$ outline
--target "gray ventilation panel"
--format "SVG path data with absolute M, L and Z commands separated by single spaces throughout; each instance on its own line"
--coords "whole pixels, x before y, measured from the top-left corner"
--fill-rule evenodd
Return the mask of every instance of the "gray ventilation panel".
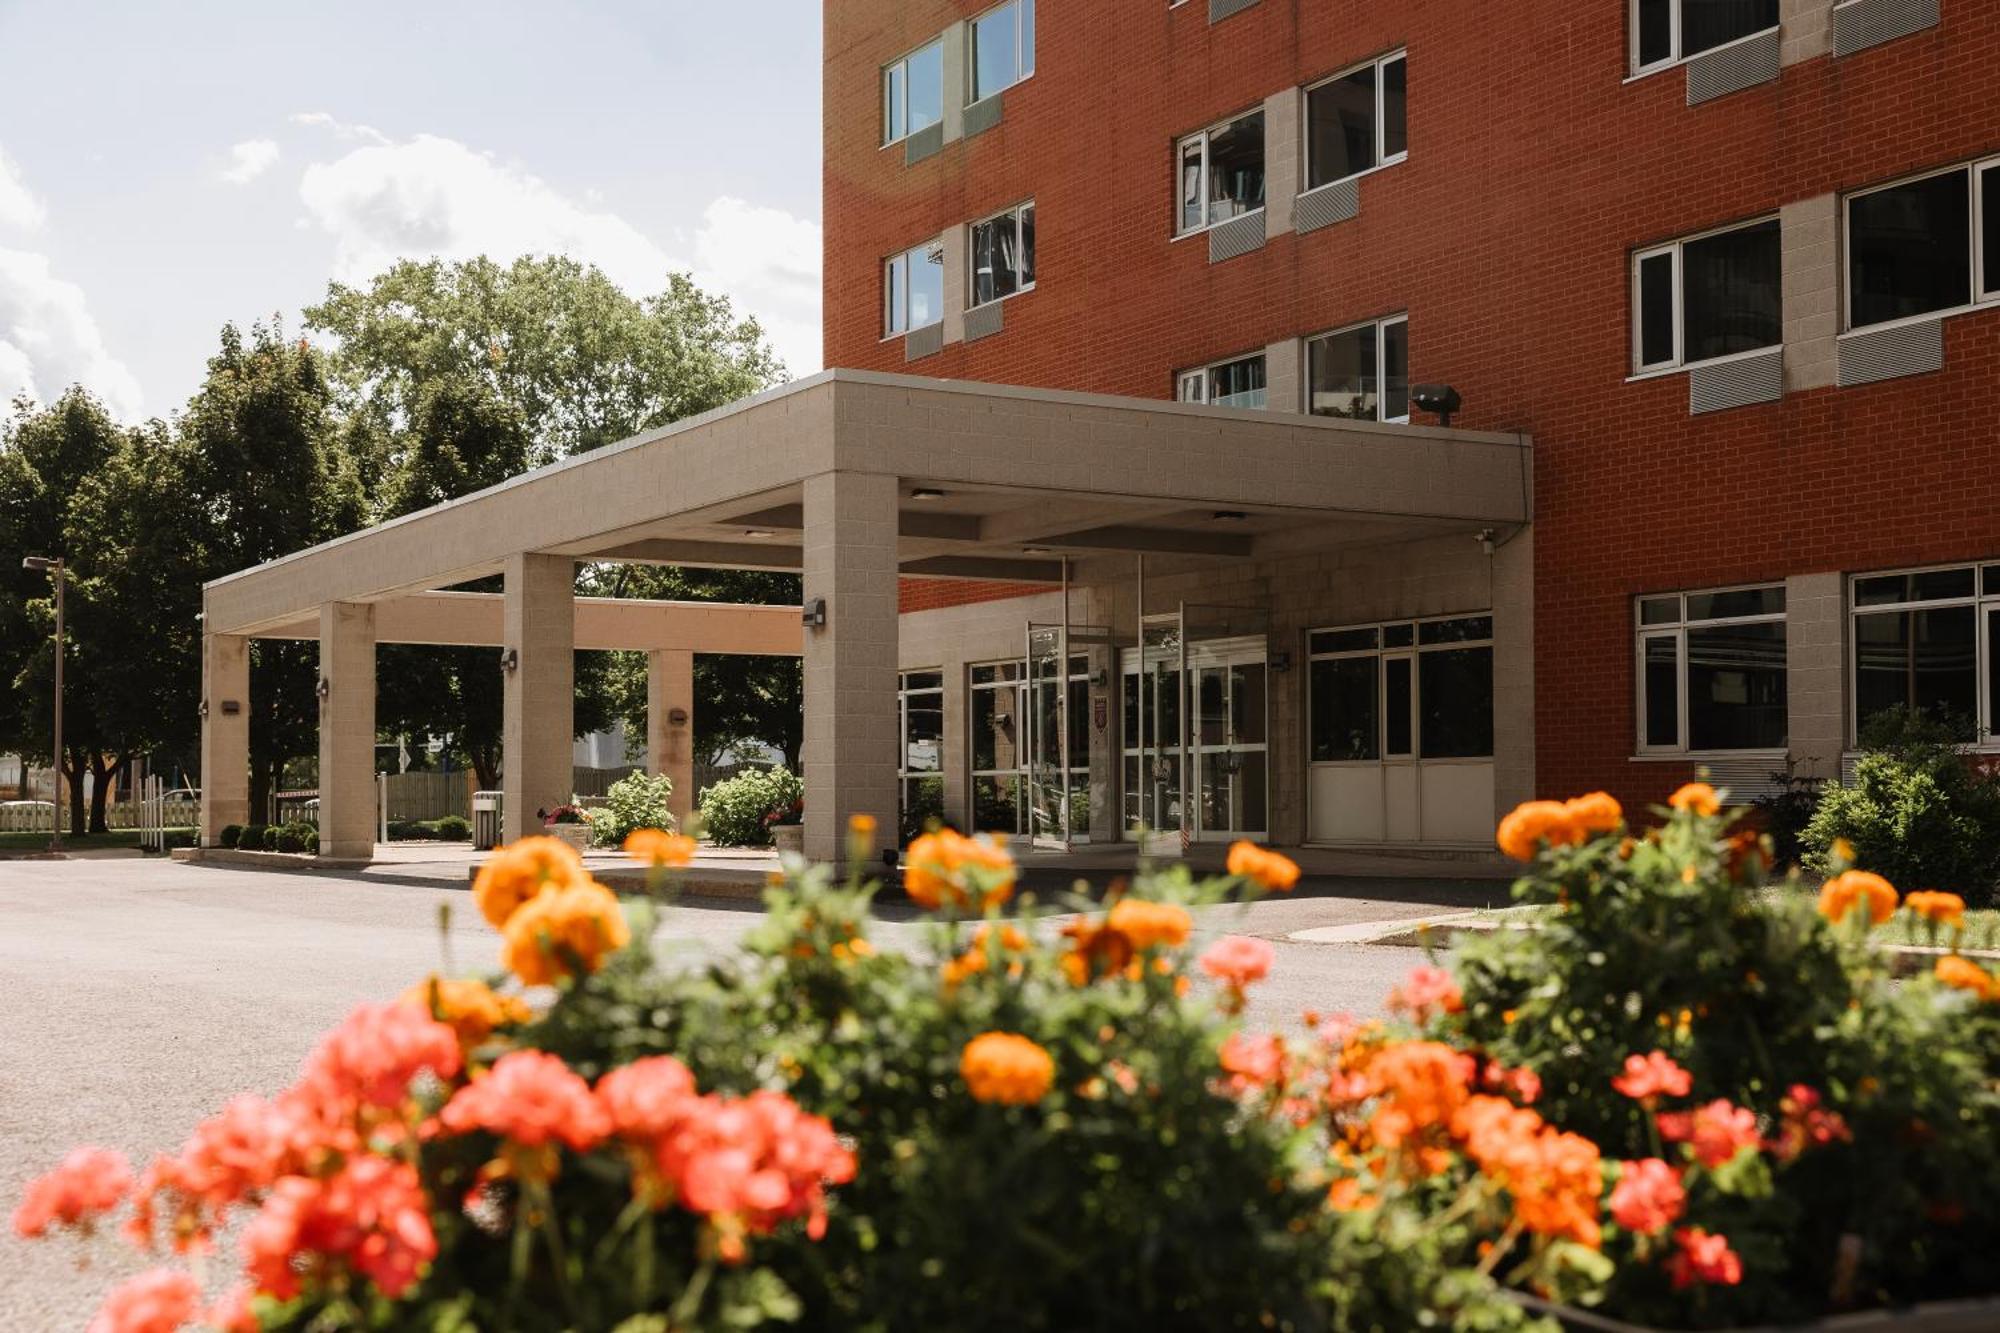
M 1209 22 L 1212 24 L 1250 7 L 1258 0 L 1209 0 Z
M 909 331 L 905 336 L 905 353 L 906 363 L 940 352 L 943 345 L 943 323 L 934 323 Z
M 1002 332 L 1004 324 L 1004 301 L 995 300 L 966 311 L 964 317 L 964 341 L 971 342 Z
M 1833 9 L 1833 46 L 1835 55 L 1841 57 L 1936 26 L 1940 21 L 1940 0 L 1848 0 Z
M 1942 320 L 1931 320 L 1842 336 L 1838 344 L 1838 383 L 1845 387 L 1937 371 L 1943 367 Z
M 999 124 L 1002 118 L 1002 94 L 996 93 L 965 107 L 963 118 L 963 137 L 970 138 Z
M 1780 74 L 1780 33 L 1773 30 L 1694 57 L 1686 62 L 1686 104 L 1692 106 L 1760 84 L 1777 80 Z
M 1293 214 L 1295 233 L 1303 234 L 1352 219 L 1358 215 L 1359 178 L 1349 178 L 1306 191 L 1295 198 Z
M 1214 226 L 1208 232 L 1209 262 L 1213 264 L 1237 257 L 1263 247 L 1266 239 L 1266 219 L 1263 210 L 1254 212 Z
M 1693 367 L 1688 373 L 1691 416 L 1779 400 L 1783 394 L 1783 349 L 1771 348 L 1762 354 L 1710 365 Z
M 905 140 L 905 166 L 913 165 L 941 152 L 944 145 L 944 130 L 941 122 L 912 133 Z

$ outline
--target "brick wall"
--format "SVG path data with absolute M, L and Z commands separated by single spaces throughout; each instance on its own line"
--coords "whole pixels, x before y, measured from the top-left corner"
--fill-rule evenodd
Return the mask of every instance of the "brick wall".
M 1458 425 L 1532 432 L 1536 442 L 1537 781 L 1547 793 L 1606 786 L 1629 800 L 1655 799 L 1684 775 L 1673 765 L 1633 764 L 1631 597 L 1634 593 L 2000 554 L 2000 310 L 1949 320 L 1942 373 L 1852 389 L 1806 388 L 1777 403 L 1690 418 L 1683 375 L 1628 383 L 1628 274 L 1631 249 L 1924 168 L 2000 151 L 2000 4 L 1945 0 L 1941 26 L 1841 61 L 1822 56 L 1786 67 L 1780 80 L 1690 109 L 1678 70 L 1626 81 L 1625 4 L 1542 0 L 1475 6 L 1452 0 L 1265 0 L 1211 28 L 1200 2 L 1169 9 L 1155 0 L 1041 0 L 1036 75 L 1006 95 L 1002 123 L 913 167 L 879 146 L 878 65 L 985 6 L 958 0 L 834 0 L 826 6 L 825 326 L 827 364 L 1168 398 L 1175 369 L 1394 311 L 1409 311 L 1412 379 L 1453 383 L 1466 399 Z M 1174 138 L 1399 45 L 1409 48 L 1409 161 L 1362 179 L 1358 218 L 1212 267 L 1202 240 L 1172 241 Z M 1008 302 L 1004 332 L 906 365 L 900 340 L 880 341 L 880 257 L 1029 195 L 1038 205 L 1038 289 Z

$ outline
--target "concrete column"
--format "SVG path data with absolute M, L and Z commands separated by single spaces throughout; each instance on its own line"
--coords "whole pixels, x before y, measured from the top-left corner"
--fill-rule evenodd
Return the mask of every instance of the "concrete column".
M 574 618 L 574 562 L 570 557 L 527 553 L 509 556 L 504 571 L 504 648 L 517 654 L 515 667 L 505 671 L 503 710 L 503 840 L 511 841 L 543 830 L 536 813 L 568 802 L 573 794 Z
M 943 90 L 942 129 L 944 141 L 948 143 L 963 137 L 964 111 L 971 84 L 968 72 L 968 55 L 967 24 L 955 21 L 942 33 L 941 64 Z
M 1505 543 L 1497 546 L 1490 561 L 1492 577 L 1491 607 L 1494 619 L 1494 800 L 1496 821 L 1523 801 L 1536 798 L 1534 627 L 1534 553 L 1531 527 L 1508 539 L 1504 529 L 1495 536 Z
M 816 859 L 838 859 L 850 814 L 874 816 L 878 848 L 893 845 L 897 826 L 898 654 L 897 479 L 893 476 L 828 472 L 805 481 L 803 594 L 807 604 L 824 599 L 826 625 L 805 631 L 803 651 L 806 792 L 805 853 Z
M 965 334 L 965 311 L 969 296 L 970 278 L 969 239 L 967 226 L 956 225 L 943 232 L 938 239 L 943 255 L 943 341 L 946 345 L 963 341 Z
M 222 827 L 250 823 L 249 796 L 249 639 L 243 636 L 203 634 L 203 678 L 201 734 L 201 800 L 199 840 L 202 846 L 217 846 Z
M 684 830 L 695 807 L 692 737 L 694 706 L 693 663 L 692 651 L 649 651 L 646 751 L 652 773 L 668 777 L 673 784 L 669 802 L 671 812 Z
M 1265 211 L 1267 240 L 1291 232 L 1294 226 L 1293 205 L 1303 177 L 1301 163 L 1302 92 L 1294 85 L 1271 95 L 1264 102 L 1265 175 L 1266 196 Z
M 1783 205 L 1780 210 L 1784 385 L 1787 392 L 1831 386 L 1837 379 L 1839 316 L 1839 242 L 1837 229 L 1838 201 L 1831 193 Z
M 967 832 L 979 832 L 974 823 L 970 773 L 971 769 L 968 676 L 968 666 L 962 655 L 947 654 L 942 665 L 943 692 L 942 707 L 942 757 L 943 810 L 946 821 Z
M 1798 776 L 1838 778 L 1848 730 L 1848 709 L 1843 576 L 1838 571 L 1791 576 L 1786 579 L 1786 613 L 1788 752 Z
M 1305 410 L 1306 402 L 1303 384 L 1303 340 L 1292 338 L 1267 345 L 1265 353 L 1267 405 L 1268 410 L 1289 413 L 1300 413 Z
M 330 603 L 321 607 L 319 658 L 319 756 L 320 852 L 321 856 L 370 860 L 374 854 L 377 829 L 376 786 L 374 764 L 376 729 L 376 644 L 373 605 L 363 603 Z
M 1831 50 L 1833 0 L 1779 0 L 1780 66 L 1790 66 L 1813 58 L 1830 54 Z

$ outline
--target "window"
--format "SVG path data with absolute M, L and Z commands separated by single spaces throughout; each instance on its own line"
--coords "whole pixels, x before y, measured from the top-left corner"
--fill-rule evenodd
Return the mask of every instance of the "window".
M 883 144 L 892 144 L 943 120 L 943 43 L 940 39 L 883 68 Z
M 1846 203 L 1848 327 L 1857 328 L 2000 299 L 2000 158 L 1849 196 Z
M 1027 832 L 1023 787 L 1025 766 L 1025 703 L 1020 662 L 971 666 L 969 670 L 969 719 L 974 831 L 1018 834 Z
M 1406 115 L 1406 58 L 1401 52 L 1309 88 L 1306 94 L 1306 188 L 1319 187 L 1404 158 L 1407 152 Z
M 971 100 L 978 101 L 995 94 L 1034 73 L 1035 0 L 1010 0 L 1005 4 L 989 11 L 971 21 Z
M 1361 420 L 1407 422 L 1409 418 L 1408 318 L 1400 316 L 1313 338 L 1307 342 L 1308 372 L 1308 409 L 1312 414 Z
M 1780 226 L 1776 218 L 1705 235 L 1636 254 L 1634 262 L 1634 336 L 1636 369 L 1644 371 L 1687 365 L 1780 344 L 1783 334 L 1780 276 Z
M 1318 763 L 1491 758 L 1493 750 L 1492 616 L 1478 615 L 1369 627 L 1314 631 L 1309 637 L 1309 760 Z
M 1177 378 L 1177 396 L 1179 401 L 1229 407 L 1262 408 L 1266 406 L 1265 358 L 1260 354 L 1181 372 Z
M 1662 67 L 1744 37 L 1779 26 L 1779 0 L 1632 0 L 1633 69 L 1637 72 Z
M 1859 740 L 1873 719 L 1894 708 L 1922 709 L 1959 726 L 1964 739 L 1991 744 L 2000 740 L 2000 564 L 1978 569 L 1971 566 L 1855 577 L 1851 584 L 1855 740 Z
M 1181 139 L 1178 154 L 1180 178 L 1178 231 L 1186 234 L 1264 208 L 1264 140 L 1262 111 L 1258 111 Z
M 1785 587 L 1776 586 L 1644 597 L 1637 602 L 1639 752 L 1664 753 L 1783 749 L 1788 740 Z
M 899 765 L 901 822 L 905 837 L 923 830 L 930 820 L 943 817 L 943 675 L 938 671 L 901 672 L 899 684 L 900 733 L 902 740 Z
M 892 336 L 940 322 L 943 315 L 943 247 L 935 242 L 929 242 L 885 261 L 884 287 L 885 303 L 885 336 Z
M 1035 204 L 1031 201 L 971 226 L 971 305 L 977 307 L 1032 288 L 1035 282 Z

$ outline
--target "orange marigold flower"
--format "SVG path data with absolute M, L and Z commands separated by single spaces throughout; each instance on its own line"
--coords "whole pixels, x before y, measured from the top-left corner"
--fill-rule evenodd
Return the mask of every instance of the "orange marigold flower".
M 1645 1055 L 1632 1054 L 1626 1058 L 1623 1073 L 1612 1080 L 1613 1089 L 1626 1096 L 1644 1102 L 1663 1096 L 1686 1096 L 1692 1088 L 1692 1076 L 1662 1051 L 1655 1050 Z
M 1650 1158 L 1620 1163 L 1618 1179 L 1609 1200 L 1613 1220 L 1621 1227 L 1640 1235 L 1658 1235 L 1679 1218 L 1684 1208 L 1686 1195 L 1679 1172 L 1661 1158 Z
M 497 1029 L 519 1025 L 533 1018 L 533 1009 L 520 997 L 500 995 L 484 982 L 476 979 L 446 979 L 433 976 L 408 988 L 398 999 L 401 1004 L 415 1006 L 431 1017 L 453 1028 L 463 1046 L 470 1048 L 481 1044 Z
M 904 888 L 909 897 L 923 907 L 934 910 L 945 905 L 960 907 L 975 904 L 982 908 L 1006 901 L 1012 894 L 1018 871 L 1009 853 L 990 835 L 967 836 L 942 828 L 914 839 L 905 855 Z
M 561 887 L 587 880 L 580 854 L 568 844 L 553 837 L 539 835 L 524 838 L 496 850 L 482 867 L 473 885 L 473 896 L 483 915 L 495 928 L 502 928 L 520 907 L 550 886 Z
M 1335 1180 L 1329 1190 L 1328 1206 L 1336 1211 L 1345 1212 L 1367 1211 L 1379 1206 L 1380 1199 L 1365 1192 L 1359 1179 L 1354 1177 L 1342 1177 Z
M 1252 881 L 1270 891 L 1289 892 L 1295 887 L 1301 874 L 1300 867 L 1289 858 L 1245 840 L 1240 840 L 1232 844 L 1225 864 L 1229 874 Z
M 1392 1011 L 1406 1013 L 1420 1023 L 1434 1013 L 1458 1013 L 1464 1009 L 1462 992 L 1450 972 L 1434 965 L 1422 964 L 1413 969 L 1403 983 L 1390 993 L 1386 1004 Z
M 1501 820 L 1496 839 L 1497 845 L 1507 855 L 1517 860 L 1528 861 L 1533 859 L 1545 841 L 1559 846 L 1570 840 L 1569 813 L 1559 801 L 1525 801 Z
M 656 828 L 633 829 L 624 839 L 622 850 L 633 859 L 655 867 L 677 867 L 689 864 L 698 847 L 697 840 L 692 837 Z
M 1218 1061 L 1227 1077 L 1226 1084 L 1231 1092 L 1240 1095 L 1256 1089 L 1278 1086 L 1284 1082 L 1286 1048 L 1282 1037 L 1275 1033 L 1254 1036 L 1236 1031 L 1225 1039 L 1218 1053 Z
M 1670 796 L 1668 803 L 1673 809 L 1689 812 L 1701 817 L 1715 816 L 1720 810 L 1720 800 L 1716 791 L 1709 783 L 1696 781 L 1683 785 Z
M 1191 932 L 1192 920 L 1187 910 L 1175 904 L 1154 902 L 1127 896 L 1114 904 L 1107 915 L 1106 926 L 1126 937 L 1136 951 L 1158 947 L 1178 947 L 1186 942 Z
M 1205 973 L 1226 985 L 1240 989 L 1263 979 L 1268 975 L 1275 958 L 1274 947 L 1265 940 L 1231 935 L 1218 940 L 1202 953 L 1198 963 Z
M 1366 1061 L 1366 1077 L 1380 1099 L 1370 1124 L 1376 1140 L 1389 1148 L 1429 1129 L 1446 1125 L 1468 1098 L 1476 1067 L 1473 1058 L 1438 1042 L 1414 1041 L 1385 1046 Z
M 1482 1172 L 1502 1184 L 1513 1197 L 1516 1218 L 1522 1226 L 1544 1236 L 1567 1238 L 1594 1248 L 1599 1243 L 1598 1198 L 1602 1182 L 1601 1158 L 1596 1145 L 1579 1135 L 1554 1130 L 1535 1112 L 1494 1096 L 1473 1096 L 1453 1115 L 1450 1125 Z
M 1563 807 L 1572 842 L 1582 842 L 1585 837 L 1616 832 L 1623 824 L 1622 806 L 1606 792 L 1598 791 L 1566 801 Z
M 868 837 L 873 835 L 879 825 L 875 816 L 864 813 L 855 813 L 850 816 L 848 823 L 850 832 L 860 837 Z
M 1817 908 L 1823 916 L 1837 924 L 1844 921 L 1858 905 L 1866 911 L 1868 921 L 1877 926 L 1887 921 L 1897 908 L 1898 892 L 1880 875 L 1865 871 L 1848 870 L 1828 880 L 1822 889 Z
M 87 1327 L 86 1333 L 175 1333 L 198 1315 L 201 1302 L 200 1288 L 190 1273 L 159 1267 L 136 1276 L 112 1289 Z
M 552 984 L 578 966 L 588 973 L 596 971 L 606 955 L 624 948 L 630 941 L 630 930 L 616 896 L 601 884 L 588 880 L 540 894 L 515 912 L 504 929 L 503 964 L 527 985 Z
M 2000 998 L 2000 983 L 1979 964 L 1955 954 L 1939 958 L 1935 966 L 1935 976 L 1943 985 L 1968 991 L 1983 1000 Z
M 1961 896 L 1949 892 L 1922 890 L 1909 893 L 1903 902 L 1914 914 L 1948 929 L 1963 929 L 1966 904 Z
M 960 1073 L 973 1097 L 980 1102 L 1008 1105 L 1029 1105 L 1040 1101 L 1047 1094 L 1054 1077 L 1054 1062 L 1048 1051 L 1023 1035 L 995 1031 L 982 1034 L 968 1042 L 961 1055 Z
M 612 1118 L 585 1082 L 558 1057 L 539 1050 L 520 1050 L 505 1055 L 484 1075 L 458 1090 L 439 1113 L 439 1124 L 457 1135 L 483 1129 L 522 1147 L 537 1148 L 559 1141 L 580 1152 L 593 1147 L 612 1131 Z
M 1741 1258 L 1729 1247 L 1726 1236 L 1708 1233 L 1703 1227 L 1679 1229 L 1673 1236 L 1677 1251 L 1669 1260 L 1667 1266 L 1674 1288 L 1678 1290 L 1699 1283 L 1722 1285 L 1735 1285 L 1741 1282 L 1743 1272 Z
M 30 1183 L 12 1219 L 15 1232 L 23 1238 L 39 1238 L 52 1226 L 88 1226 L 95 1217 L 116 1208 L 134 1182 L 130 1166 L 124 1155 L 114 1150 L 85 1146 L 73 1149 L 55 1168 Z

